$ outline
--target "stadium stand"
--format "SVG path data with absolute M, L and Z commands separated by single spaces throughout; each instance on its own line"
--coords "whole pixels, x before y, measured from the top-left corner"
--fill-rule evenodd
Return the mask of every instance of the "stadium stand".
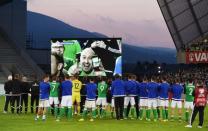
M 34 69 L 35 65 L 32 66 L 29 64 L 28 63 L 33 60 L 30 59 L 26 60 L 21 56 L 23 53 L 23 51 L 19 52 L 15 49 L 15 46 L 10 45 L 8 41 L 4 39 L 1 35 L 0 38 L 0 44 L 1 42 L 0 49 L 0 66 L 1 64 L 0 82 L 4 82 L 9 74 L 18 73 L 26 76 L 31 79 L 32 75 L 39 75 L 37 74 L 36 74 L 36 70 Z M 38 71 L 42 73 L 40 69 Z
M 17 73 L 21 75 L 28 77 L 30 81 L 34 75 L 35 75 L 40 78 L 43 74 L 44 73 L 30 57 L 29 54 L 27 54 L 25 50 L 26 36 L 27 32 L 26 31 L 27 10 L 26 5 L 26 1 L 22 0 L 1 0 L 0 3 L 0 19 L 1 17 L 0 24 L 0 83 L 4 83 L 7 78 L 8 75 Z

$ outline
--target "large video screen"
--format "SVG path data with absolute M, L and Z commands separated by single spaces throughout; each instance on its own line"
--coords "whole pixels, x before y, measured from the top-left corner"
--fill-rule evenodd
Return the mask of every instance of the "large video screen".
M 78 75 L 79 76 L 112 76 L 116 74 L 122 75 L 122 61 L 121 38 L 85 38 L 73 39 L 57 38 L 53 38 L 55 39 L 51 39 L 51 75 L 62 76 L 66 74 L 70 76 Z

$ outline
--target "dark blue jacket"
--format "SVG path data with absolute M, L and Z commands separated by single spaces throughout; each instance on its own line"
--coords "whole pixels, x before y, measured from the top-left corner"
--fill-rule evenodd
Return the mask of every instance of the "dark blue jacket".
M 72 82 L 68 80 L 64 81 L 63 81 L 61 85 L 62 92 L 62 96 L 71 96 L 72 94 Z
M 183 92 L 183 86 L 182 86 L 179 84 L 173 84 L 171 88 L 171 93 L 172 91 L 173 95 L 172 99 L 177 100 L 181 100 L 181 99 Z
M 97 85 L 94 83 L 89 83 L 87 84 L 86 85 L 87 95 L 86 99 L 89 100 L 95 100 L 96 98 Z
M 143 83 L 140 83 L 138 87 L 138 91 L 140 98 L 146 99 L 147 97 L 148 99 L 147 85 L 147 83 L 145 82 L 141 82 Z
M 137 83 L 135 81 L 129 80 L 125 82 L 125 92 L 127 96 L 137 96 Z
M 159 85 L 155 82 L 149 82 L 147 85 L 148 98 L 154 99 L 158 97 L 158 89 Z
M 125 86 L 123 80 L 117 79 L 112 82 L 111 90 L 113 91 L 111 91 L 113 96 L 114 97 L 125 96 Z
M 39 86 L 40 84 L 40 100 L 48 100 L 49 98 L 50 87 L 49 83 L 45 82 L 41 81 L 43 82 L 40 82 Z
M 168 93 L 170 89 L 170 85 L 166 82 L 164 82 L 160 84 L 159 89 L 159 93 L 160 99 L 166 99 L 167 101 L 168 97 Z

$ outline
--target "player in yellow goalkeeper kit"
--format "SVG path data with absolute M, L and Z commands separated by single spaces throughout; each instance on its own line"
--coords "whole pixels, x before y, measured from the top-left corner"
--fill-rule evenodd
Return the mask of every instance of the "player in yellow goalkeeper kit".
M 72 76 L 72 86 L 73 84 L 72 91 L 72 102 L 74 106 L 74 113 L 77 114 L 77 113 L 80 114 L 80 106 L 81 98 L 80 91 L 82 87 L 82 82 L 78 80 L 78 76 L 74 76 L 73 78 Z M 76 101 L 76 106 L 75 104 Z

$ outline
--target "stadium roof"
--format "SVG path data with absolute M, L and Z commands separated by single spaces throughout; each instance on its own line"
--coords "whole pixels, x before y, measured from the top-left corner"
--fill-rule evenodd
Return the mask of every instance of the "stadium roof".
M 208 36 L 208 0 L 157 0 L 165 20 L 176 47 L 177 50 L 181 50 L 187 47 L 195 41 L 200 40 Z

